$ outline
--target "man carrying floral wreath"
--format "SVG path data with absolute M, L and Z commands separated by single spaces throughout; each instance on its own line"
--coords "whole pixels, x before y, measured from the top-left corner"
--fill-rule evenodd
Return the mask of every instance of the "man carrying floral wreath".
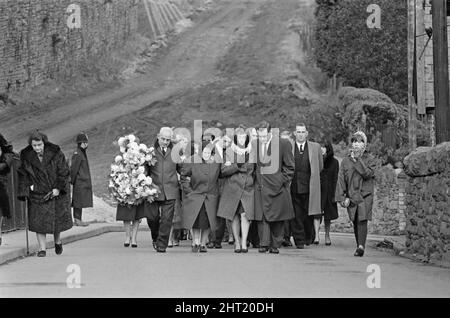
M 154 202 L 146 204 L 148 208 L 146 212 L 147 216 L 147 222 L 151 231 L 153 246 L 157 252 L 164 253 L 168 245 L 176 201 L 179 195 L 179 186 L 177 174 L 179 167 L 173 159 L 171 154 L 173 146 L 172 142 L 173 134 L 173 130 L 168 127 L 161 127 L 154 146 L 155 150 L 156 162 L 154 166 L 147 166 L 147 170 L 154 183 L 160 190 L 160 194 L 156 197 Z

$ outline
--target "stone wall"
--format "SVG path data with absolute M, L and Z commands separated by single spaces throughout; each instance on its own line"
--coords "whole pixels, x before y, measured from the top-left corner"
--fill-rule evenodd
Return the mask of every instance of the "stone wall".
M 450 142 L 446 142 L 434 147 L 420 148 L 405 158 L 405 172 L 408 176 L 408 183 L 406 189 L 406 215 L 407 221 L 406 226 L 407 238 L 406 242 L 407 252 L 414 254 L 420 257 L 425 261 L 448 264 L 450 261 Z
M 406 222 L 405 211 L 406 207 L 405 202 L 405 196 L 406 176 L 401 169 L 395 169 L 391 166 L 387 165 L 376 171 L 376 180 L 373 210 L 373 216 L 372 221 L 368 223 L 368 230 L 370 234 L 387 235 L 403 235 L 405 232 Z M 351 233 L 354 231 L 346 209 L 342 208 L 338 205 L 339 211 L 339 218 L 332 222 L 331 231 Z
M 123 46 L 129 38 L 136 34 L 137 26 L 138 0 L 0 0 L 0 93 L 7 91 L 36 86 L 48 79 L 68 79 L 81 67 L 100 59 L 113 49 Z M 74 11 L 68 11 L 69 6 L 74 4 L 80 8 L 79 15 L 80 19 L 73 19 Z M 68 24 L 68 20 L 72 22 L 80 22 L 80 25 Z

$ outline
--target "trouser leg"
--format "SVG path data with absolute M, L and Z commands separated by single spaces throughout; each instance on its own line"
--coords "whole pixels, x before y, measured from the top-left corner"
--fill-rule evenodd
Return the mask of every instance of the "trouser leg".
M 294 241 L 297 246 L 305 244 L 310 243 L 307 239 L 307 235 L 305 227 L 305 218 L 307 217 L 308 213 L 309 196 L 301 194 L 292 194 L 292 198 L 295 216 L 290 222 L 290 227 Z
M 258 232 L 260 243 L 260 247 L 269 247 L 270 245 L 270 227 L 264 215 L 263 216 L 261 221 L 258 221 Z
M 161 205 L 161 214 L 159 222 L 157 242 L 157 247 L 167 248 L 168 243 L 172 226 L 174 213 L 175 204 L 175 200 L 166 200 Z
M 74 206 L 73 211 L 73 215 L 74 219 L 76 219 L 81 220 L 82 216 L 82 208 L 75 208 Z
M 271 242 L 270 246 L 274 248 L 280 248 L 283 241 L 284 227 L 284 221 L 277 221 L 273 222 L 269 222 L 270 230 Z
M 226 226 L 226 221 L 224 218 L 218 217 L 217 218 L 217 228 L 215 231 L 215 239 L 214 243 L 219 244 L 221 244 L 222 240 L 223 240 Z

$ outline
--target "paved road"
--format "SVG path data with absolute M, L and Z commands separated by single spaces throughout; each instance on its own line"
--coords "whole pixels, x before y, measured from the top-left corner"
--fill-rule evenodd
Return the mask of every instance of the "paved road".
M 140 246 L 136 249 L 121 247 L 123 233 L 110 233 L 66 245 L 64 255 L 57 256 L 49 249 L 46 258 L 31 257 L 0 266 L 0 297 L 223 297 L 450 297 L 450 270 L 421 264 L 371 248 L 366 251 L 367 256 L 360 258 L 353 257 L 353 240 L 349 237 L 335 237 L 331 248 L 321 245 L 301 250 L 290 248 L 281 250 L 279 255 L 266 254 L 262 255 L 252 248 L 248 254 L 234 254 L 230 245 L 221 250 L 210 250 L 205 254 L 192 254 L 186 241 L 179 247 L 171 249 L 165 254 L 158 254 L 150 246 L 149 232 L 141 232 L 140 237 Z M 366 271 L 369 264 L 379 264 L 381 271 L 381 289 L 368 289 L 366 282 L 370 274 Z M 68 288 L 65 283 L 69 274 L 65 271 L 70 264 L 78 264 L 81 270 L 81 288 Z

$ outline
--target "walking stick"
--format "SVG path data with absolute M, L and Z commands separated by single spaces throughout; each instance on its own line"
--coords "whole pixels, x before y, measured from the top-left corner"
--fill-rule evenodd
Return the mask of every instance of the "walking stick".
M 28 256 L 29 254 L 29 245 L 28 228 L 28 198 L 25 198 L 25 221 L 26 239 L 26 252 Z

